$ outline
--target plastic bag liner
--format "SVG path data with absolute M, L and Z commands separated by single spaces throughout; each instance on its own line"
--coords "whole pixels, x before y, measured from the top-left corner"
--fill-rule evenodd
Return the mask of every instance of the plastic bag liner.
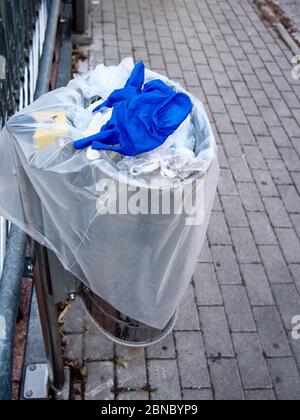
M 38 242 L 52 250 L 64 266 L 94 292 L 124 314 L 154 328 L 163 329 L 174 313 L 184 295 L 193 274 L 205 237 L 218 181 L 219 171 L 214 137 L 202 104 L 192 96 L 193 108 L 192 118 L 196 135 L 196 155 L 203 160 L 203 170 L 182 181 L 174 179 L 171 183 L 158 176 L 153 185 L 151 177 L 132 177 L 126 174 L 120 174 L 112 158 L 104 153 L 102 160 L 89 161 L 84 151 L 75 151 L 71 143 L 81 137 L 93 116 L 85 109 L 84 80 L 80 80 L 81 89 L 76 91 L 76 81 L 68 87 L 50 92 L 10 119 L 0 134 L 0 214 L 23 230 Z M 188 202 L 193 203 L 191 212 L 178 211 L 178 203 L 183 208 Z M 168 196 L 171 203 L 168 210 Z

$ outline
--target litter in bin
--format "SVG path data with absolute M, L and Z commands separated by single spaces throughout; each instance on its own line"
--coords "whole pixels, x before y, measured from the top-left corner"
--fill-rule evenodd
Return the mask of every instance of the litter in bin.
M 101 65 L 83 77 L 72 80 L 68 86 L 48 93 L 11 118 L 0 133 L 0 215 L 18 226 L 34 239 L 54 252 L 65 268 L 79 279 L 94 293 L 122 313 L 135 320 L 156 329 L 163 329 L 174 316 L 192 277 L 205 238 L 218 181 L 219 171 L 215 140 L 208 118 L 200 101 L 170 79 L 145 69 L 145 84 L 158 79 L 176 93 L 187 95 L 192 103 L 192 110 L 183 123 L 158 148 L 137 156 L 124 156 L 114 151 L 74 150 L 74 141 L 97 133 L 111 118 L 112 110 L 106 108 L 97 113 L 92 111 L 116 90 L 124 87 L 134 68 L 133 59 L 125 59 L 119 66 L 107 67 Z M 192 212 L 181 211 L 191 207 Z
M 185 93 L 177 93 L 158 79 L 144 84 L 144 76 L 145 70 L 144 63 L 140 62 L 135 67 L 124 88 L 113 92 L 105 102 L 95 108 L 94 112 L 100 111 L 103 108 L 113 108 L 112 118 L 102 127 L 100 132 L 89 137 L 74 142 L 74 147 L 79 150 L 91 146 L 96 150 L 111 150 L 127 156 L 135 156 L 152 150 L 157 148 L 166 141 L 169 136 L 173 134 L 190 113 L 192 109 L 192 103 L 190 98 Z

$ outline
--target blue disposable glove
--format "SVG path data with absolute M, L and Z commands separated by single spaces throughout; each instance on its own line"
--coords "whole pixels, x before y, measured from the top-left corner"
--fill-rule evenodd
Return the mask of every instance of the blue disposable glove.
M 173 134 L 190 113 L 192 109 L 192 103 L 188 95 L 175 92 L 160 80 L 154 80 L 145 84 L 143 89 L 145 69 L 144 63 L 140 62 L 135 67 L 131 75 L 124 88 L 119 90 L 114 91 L 106 101 L 94 110 L 95 113 L 105 107 L 114 107 L 112 116 L 109 122 L 103 127 L 99 133 L 84 139 L 74 142 L 74 147 L 78 150 L 83 149 L 89 146 L 96 150 L 108 150 L 118 152 L 127 156 L 136 156 L 155 149 L 163 144 L 169 136 Z

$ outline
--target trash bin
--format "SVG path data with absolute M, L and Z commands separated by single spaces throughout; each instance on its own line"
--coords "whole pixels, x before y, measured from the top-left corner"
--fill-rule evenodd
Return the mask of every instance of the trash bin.
M 109 93 L 115 89 L 123 87 L 133 68 L 133 60 L 127 59 L 121 65 L 107 69 L 101 66 L 84 77 L 73 80 L 68 86 L 46 94 L 27 108 L 10 119 L 0 134 L 0 214 L 17 225 L 53 253 L 65 269 L 82 283 L 81 293 L 83 304 L 96 323 L 111 339 L 129 345 L 144 346 L 160 340 L 174 327 L 178 309 L 194 271 L 205 238 L 218 181 L 219 169 L 214 136 L 203 106 L 199 100 L 189 94 L 193 104 L 191 119 L 195 141 L 193 166 L 186 176 L 167 179 L 158 172 L 157 175 L 125 171 L 134 158 L 123 159 L 116 153 L 102 152 L 100 159 L 91 159 L 86 151 L 75 151 L 73 141 L 82 138 L 93 117 L 87 105 L 98 96 L 106 99 Z M 147 80 L 159 79 L 178 92 L 185 92 L 179 85 L 151 71 L 146 71 Z M 117 74 L 121 75 L 118 81 L 113 77 Z

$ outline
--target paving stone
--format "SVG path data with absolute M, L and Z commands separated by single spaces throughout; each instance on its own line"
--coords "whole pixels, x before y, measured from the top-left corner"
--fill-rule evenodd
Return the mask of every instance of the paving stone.
M 220 134 L 234 134 L 234 129 L 230 120 L 227 114 L 214 114 L 214 119 L 218 130 Z M 206 91 L 205 87 L 207 84 L 204 85 L 204 90 Z
M 279 159 L 280 157 L 278 150 L 274 143 L 273 139 L 270 137 L 257 137 L 257 142 L 265 159 Z
M 251 390 L 245 392 L 247 402 L 248 401 L 272 401 L 276 400 L 276 397 L 273 390 Z
M 273 305 L 274 301 L 272 296 L 272 292 L 267 279 L 263 266 L 259 264 L 242 264 L 241 268 L 244 280 L 246 285 L 247 291 L 251 305 L 254 306 Z
M 269 131 L 262 117 L 258 117 L 254 116 L 255 117 L 249 116 L 247 117 L 253 132 L 255 136 L 267 136 L 269 135 Z
M 212 254 L 218 279 L 221 284 L 241 284 L 242 282 L 241 276 L 235 255 L 231 246 L 213 246 L 211 249 Z
M 282 359 L 284 358 L 277 359 L 275 358 L 268 360 L 268 364 L 274 387 L 277 399 L 285 401 L 300 400 L 300 382 L 299 373 L 295 361 L 291 358 Z
M 223 205 L 224 210 L 226 219 L 230 227 L 248 227 L 249 225 L 246 215 L 243 208 L 242 203 L 239 197 L 226 196 L 222 196 L 221 201 Z M 220 244 L 222 244 L 221 241 Z
M 283 161 L 278 159 L 270 159 L 272 160 L 267 160 L 268 165 L 270 169 L 272 177 L 273 177 L 275 184 L 280 185 L 289 185 L 293 182 L 285 166 Z
M 300 169 L 300 160 L 295 151 L 293 148 L 281 148 L 279 149 L 282 156 L 285 164 L 289 171 L 299 171 Z
M 222 305 L 222 299 L 220 289 L 217 280 L 214 265 L 212 264 L 198 264 L 198 265 L 193 277 L 194 281 L 196 298 L 198 305 L 207 305 L 205 306 L 214 305 Z
M 174 360 L 150 360 L 148 363 L 149 377 L 149 381 L 150 387 L 156 392 L 151 392 L 151 400 L 181 400 L 181 391 L 178 371 L 177 362 Z
M 230 237 L 224 216 L 222 212 L 212 212 L 209 226 L 208 231 L 208 237 L 211 245 L 217 244 L 220 245 L 231 245 L 232 242 Z
M 286 263 L 280 250 L 279 246 L 261 246 L 259 248 L 263 263 L 267 273 L 269 281 L 272 283 L 291 283 L 292 281 L 291 276 Z
M 134 401 L 143 400 L 141 401 L 149 400 L 148 392 L 142 391 L 134 391 L 132 392 L 122 392 L 118 394 L 117 400 L 124 401 Z
M 234 126 L 238 137 L 241 144 L 246 145 L 255 145 L 256 143 L 255 139 L 251 130 L 249 126 L 247 125 L 235 124 Z
M 290 337 L 289 335 L 290 343 L 293 353 L 295 357 L 296 362 L 298 366 L 299 371 L 300 369 L 300 339 L 295 340 L 292 336 L 291 334 Z M 299 329 L 298 330 L 299 332 Z
M 121 388 L 136 389 L 145 387 L 147 383 L 146 365 L 145 358 L 145 353 L 144 349 L 136 348 L 132 348 L 118 345 L 116 349 L 116 354 L 117 360 L 125 360 L 128 366 L 127 368 L 122 367 L 117 364 L 116 369 L 117 373 L 118 387 Z
M 260 258 L 258 254 L 254 240 L 250 229 L 246 228 L 231 228 L 231 232 L 234 245 L 237 256 L 239 263 L 260 263 Z
M 192 401 L 212 401 L 213 399 L 213 395 L 211 390 L 207 390 L 189 389 L 184 389 L 182 390 L 183 394 L 183 400 Z
M 196 307 L 195 297 L 192 284 L 190 284 L 184 298 L 180 307 L 178 320 L 175 329 L 182 331 L 199 330 L 200 328 L 198 316 L 197 305 Z
M 206 307 L 199 307 L 200 320 L 204 337 L 205 348 L 208 356 L 213 358 L 222 357 L 234 357 L 234 352 L 231 339 L 228 325 L 223 307 Z
M 227 314 L 230 330 L 234 332 L 252 332 L 256 330 L 251 308 L 249 302 L 244 286 L 235 285 L 233 286 L 222 286 L 222 293 L 224 301 L 226 314 Z
M 176 354 L 174 342 L 173 334 L 169 334 L 165 339 L 158 343 L 150 346 L 146 349 L 148 359 L 174 359 L 176 358 Z
M 294 281 L 299 293 L 300 293 L 300 264 L 293 264 L 289 266 L 291 272 L 294 279 Z
M 266 213 L 260 212 L 248 212 L 248 216 L 254 237 L 257 245 L 277 245 L 277 240 L 275 236 L 274 231 L 271 225 L 268 217 Z
M 300 197 L 294 186 L 290 185 L 283 185 L 278 187 L 279 190 L 285 206 L 288 212 L 295 213 L 300 213 Z
M 278 357 L 291 356 L 291 352 L 285 331 L 281 320 L 278 312 L 275 306 L 268 307 L 259 307 L 253 308 L 254 317 L 255 319 L 263 349 L 267 357 L 271 358 L 274 357 Z
M 227 157 L 241 157 L 243 153 L 240 144 L 238 137 L 236 135 L 226 134 L 222 134 L 220 137 L 222 143 L 224 147 Z
M 86 364 L 87 370 L 87 377 L 85 391 L 85 400 L 114 400 L 114 395 L 112 391 L 114 385 L 114 364 L 111 362 L 92 362 Z
M 243 383 L 245 389 L 267 389 L 272 388 L 272 385 L 265 359 L 264 359 L 262 350 L 258 335 L 255 333 L 238 334 L 236 333 L 232 335 L 237 357 L 238 363 Z
M 64 348 L 64 357 L 70 360 L 74 360 L 79 361 L 81 362 L 82 358 L 83 337 L 83 335 L 81 334 L 72 334 L 70 335 L 65 335 L 64 338 L 65 347 Z
M 293 284 L 289 284 L 279 285 L 273 285 L 273 290 L 277 304 L 283 320 L 286 329 L 290 331 L 293 327 L 292 323 L 292 319 L 296 316 L 300 314 L 300 300 L 298 295 L 297 290 Z
M 299 240 L 296 235 L 294 229 L 287 229 L 279 228 L 275 230 L 283 253 L 287 262 L 290 263 L 300 263 L 300 244 Z
M 210 388 L 211 386 L 207 365 L 203 341 L 200 333 L 196 332 L 175 332 L 176 342 L 176 346 L 178 354 L 178 361 L 181 384 L 183 388 Z
M 235 400 L 239 401 L 244 400 L 244 394 L 240 376 L 239 373 L 237 363 L 235 359 L 218 359 L 216 360 L 210 360 L 209 363 L 212 380 L 213 385 L 215 393 L 215 400 L 233 401 Z
M 222 169 L 220 174 L 220 178 L 218 186 L 219 191 L 220 195 L 238 195 L 237 189 L 230 170 L 226 169 Z
M 290 147 L 290 145 L 291 145 L 288 137 L 286 133 L 282 127 L 269 127 L 271 136 L 277 147 Z
M 248 182 L 253 182 L 253 179 L 249 168 L 244 156 L 235 158 L 233 157 L 228 159 L 229 164 L 236 182 L 244 182 L 244 183 Z
M 261 199 L 260 195 L 256 186 L 254 183 L 238 183 L 237 185 L 244 208 L 248 211 L 263 211 L 264 209 L 263 203 Z
M 266 169 L 266 164 L 258 146 L 245 146 L 243 147 L 246 157 L 247 161 L 251 169 Z
M 90 320 L 86 325 L 86 331 L 84 335 L 84 351 L 83 353 L 85 360 L 90 361 L 105 360 L 109 360 L 113 359 L 114 355 L 113 346 L 113 342 L 109 339 L 101 332 L 95 327 Z
M 268 214 L 270 218 L 271 222 L 274 227 L 292 227 L 292 225 L 288 215 L 285 209 L 281 199 L 277 197 L 266 197 L 262 199 L 264 203 Z
M 258 189 L 259 189 L 262 196 L 278 196 L 278 192 L 275 185 L 273 180 L 269 172 L 270 171 L 258 170 L 253 170 L 253 175 L 256 181 Z

